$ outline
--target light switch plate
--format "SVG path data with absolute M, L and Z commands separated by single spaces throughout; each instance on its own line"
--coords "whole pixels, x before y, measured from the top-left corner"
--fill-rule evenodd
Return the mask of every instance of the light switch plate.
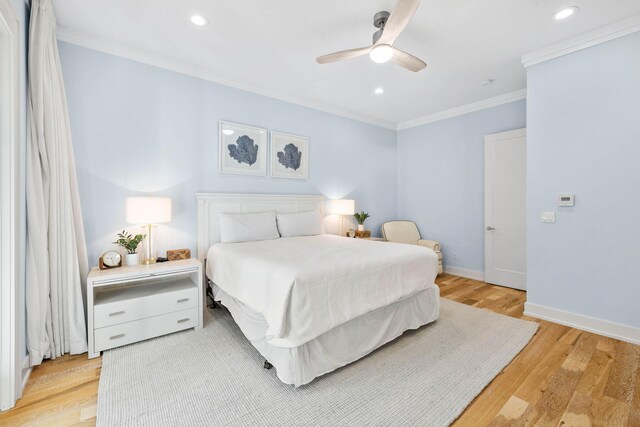
M 541 212 L 541 216 L 540 218 L 542 223 L 555 223 L 555 212 Z

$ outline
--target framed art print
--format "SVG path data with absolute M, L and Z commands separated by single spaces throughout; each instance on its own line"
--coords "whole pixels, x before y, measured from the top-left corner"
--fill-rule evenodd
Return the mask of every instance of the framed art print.
M 271 176 L 280 178 L 301 179 L 305 180 L 308 179 L 309 161 L 309 138 L 295 135 L 272 131 L 271 134 Z
M 219 172 L 224 173 L 243 174 L 261 176 L 266 176 L 267 156 L 267 130 L 265 129 L 225 121 L 221 121 L 219 127 Z

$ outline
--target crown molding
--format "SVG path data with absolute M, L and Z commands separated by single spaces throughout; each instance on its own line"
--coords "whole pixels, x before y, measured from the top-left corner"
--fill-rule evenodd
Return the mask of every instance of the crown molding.
M 398 130 L 403 130 L 442 120 L 451 118 L 505 104 L 524 99 L 526 99 L 526 89 L 522 89 L 516 91 L 475 102 L 446 110 L 426 116 L 399 123 L 397 127 Z
M 229 79 L 217 75 L 210 70 L 192 63 L 144 49 L 117 42 L 63 25 L 57 25 L 57 40 L 64 42 L 99 51 L 149 65 L 198 78 L 242 90 L 283 101 L 368 124 L 396 131 L 396 124 L 375 118 L 364 116 L 333 106 L 314 102 L 301 98 L 284 96 L 272 89 Z
M 540 49 L 522 56 L 522 62 L 525 68 L 547 61 L 597 45 L 640 31 L 640 15 L 633 16 L 596 29 L 567 40 Z

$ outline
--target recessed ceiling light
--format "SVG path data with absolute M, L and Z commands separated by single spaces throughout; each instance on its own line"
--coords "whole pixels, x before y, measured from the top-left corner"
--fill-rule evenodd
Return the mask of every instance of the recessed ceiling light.
M 553 16 L 555 20 L 563 20 L 568 18 L 576 13 L 579 7 L 573 6 L 570 7 L 567 7 L 556 12 Z
M 383 44 L 375 46 L 370 52 L 369 55 L 372 61 L 379 63 L 386 63 L 392 58 L 394 53 L 393 49 L 390 45 Z
M 376 95 L 380 95 L 384 93 L 384 88 L 380 87 L 379 87 L 375 89 L 374 92 Z
M 226 135 L 230 135 L 234 134 L 234 131 L 229 129 L 226 129 L 221 132 Z
M 204 17 L 200 15 L 194 15 L 191 17 L 191 21 L 194 25 L 201 26 L 205 26 L 208 22 L 208 20 Z

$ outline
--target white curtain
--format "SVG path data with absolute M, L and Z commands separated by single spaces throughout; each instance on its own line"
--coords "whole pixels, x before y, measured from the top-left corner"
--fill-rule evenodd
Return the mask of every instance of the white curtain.
M 88 265 L 66 99 L 56 39 L 56 22 L 51 0 L 32 0 L 29 42 L 29 134 L 27 150 L 27 249 L 26 272 L 27 344 L 31 365 L 40 364 L 43 358 L 55 358 L 66 353 L 78 354 L 87 351 L 86 330 L 83 295 Z

